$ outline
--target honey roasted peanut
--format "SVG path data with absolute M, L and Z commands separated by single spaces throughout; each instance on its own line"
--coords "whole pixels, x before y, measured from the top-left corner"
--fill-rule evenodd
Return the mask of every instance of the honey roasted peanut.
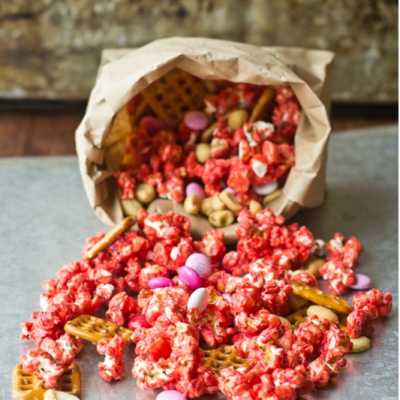
M 199 198 L 196 194 L 192 194 L 192 195 L 187 196 L 184 202 L 184 207 L 185 211 L 189 214 L 198 214 L 200 210 L 200 207 L 201 203 Z
M 228 210 L 222 210 L 220 211 L 215 211 L 211 213 L 209 217 L 209 221 L 213 226 L 220 227 L 224 227 L 230 225 L 234 222 L 234 216 L 232 212 Z

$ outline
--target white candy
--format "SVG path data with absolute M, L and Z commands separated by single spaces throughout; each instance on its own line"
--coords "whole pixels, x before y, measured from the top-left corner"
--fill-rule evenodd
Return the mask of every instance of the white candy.
M 209 295 L 208 291 L 204 288 L 199 288 L 193 292 L 188 301 L 187 307 L 188 311 L 191 308 L 197 308 L 197 309 L 199 313 L 203 312 L 206 308 L 209 302 Z
M 256 194 L 263 196 L 267 195 L 273 192 L 277 189 L 279 185 L 277 181 L 276 181 L 265 184 L 257 185 L 258 186 L 253 186 L 252 188 Z

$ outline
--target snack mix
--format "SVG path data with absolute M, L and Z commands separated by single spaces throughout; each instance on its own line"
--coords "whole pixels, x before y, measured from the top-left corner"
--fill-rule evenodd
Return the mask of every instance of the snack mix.
M 127 138 L 125 155 L 120 169 L 115 173 L 117 188 L 125 215 L 137 216 L 138 211 L 158 197 L 182 203 L 186 212 L 190 214 L 202 214 L 217 228 L 232 224 L 242 209 L 249 206 L 253 213 L 259 211 L 265 204 L 278 197 L 289 173 L 295 162 L 294 137 L 302 114 L 299 102 L 291 88 L 282 86 L 274 87 L 218 80 L 208 81 L 197 79 L 183 71 L 175 69 L 153 83 L 129 102 L 123 110 L 130 120 L 132 131 Z
M 354 268 L 364 246 L 354 237 L 348 239 L 337 233 L 329 242 L 316 239 L 308 229 L 295 223 L 286 226 L 283 216 L 276 216 L 268 207 L 253 214 L 247 207 L 238 213 L 236 233 L 239 239 L 235 250 L 227 252 L 224 243 L 224 232 L 209 230 L 200 241 L 194 241 L 190 235 L 190 219 L 170 211 L 164 215 L 140 210 L 137 217 L 137 229 L 133 229 L 135 218 L 127 218 L 108 235 L 101 233 L 86 239 L 82 259 L 63 266 L 54 279 L 44 281 L 42 286 L 48 292 L 40 296 L 41 311 L 34 312 L 29 322 L 22 322 L 22 339 L 31 339 L 39 347 L 20 358 L 24 374 L 34 374 L 48 390 L 57 388 L 57 380 L 71 365 L 84 344 L 79 335 L 96 343 L 96 350 L 105 357 L 98 365 L 100 377 L 107 381 L 125 379 L 124 350 L 134 344 L 136 355 L 131 372 L 141 390 L 164 389 L 158 396 L 159 400 L 193 398 L 220 391 L 232 400 L 264 399 L 289 400 L 323 387 L 345 367 L 347 353 L 368 350 L 373 332 L 375 320 L 390 313 L 393 297 L 376 289 L 356 293 L 351 304 L 338 296 L 354 283 Z M 224 112 L 235 99 L 227 95 L 232 92 L 223 90 L 211 103 Z M 319 276 L 328 282 L 332 294 L 319 290 Z M 93 317 L 101 309 L 109 322 Z

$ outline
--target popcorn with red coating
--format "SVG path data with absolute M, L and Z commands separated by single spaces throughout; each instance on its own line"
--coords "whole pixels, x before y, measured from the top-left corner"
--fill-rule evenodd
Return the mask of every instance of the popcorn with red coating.
M 123 361 L 124 351 L 123 347 L 125 347 L 126 343 L 122 336 L 117 333 L 111 341 L 103 339 L 98 342 L 96 346 L 96 349 L 99 354 L 106 356 L 104 362 L 99 362 L 98 365 L 100 376 L 103 380 L 109 382 L 113 380 L 118 380 L 122 379 L 125 370 L 124 366 L 125 364 Z
M 110 321 L 118 325 L 125 325 L 129 320 L 131 318 L 140 314 L 141 310 L 138 304 L 134 298 L 128 296 L 126 292 L 122 292 L 117 294 L 110 300 L 109 304 L 109 308 L 106 314 L 106 318 Z
M 201 313 L 198 312 L 197 308 L 189 308 L 187 316 L 188 321 L 196 327 L 203 338 L 210 346 L 214 347 L 221 343 L 226 343 L 230 337 L 228 336 L 237 332 L 231 327 L 232 323 L 232 317 L 230 304 L 222 296 L 217 290 L 211 286 L 206 288 L 209 294 L 209 302 L 205 310 Z
M 21 360 L 22 368 L 25 372 L 34 374 L 42 381 L 46 389 L 51 389 L 55 388 L 57 384 L 57 380 L 64 372 L 64 367 L 56 362 L 51 355 L 47 352 L 41 349 L 37 349 L 27 353 L 26 355 L 21 356 Z
M 387 293 L 383 295 L 382 291 L 378 289 L 373 289 L 367 292 L 360 292 L 356 294 L 353 298 L 353 305 L 354 309 L 361 310 L 371 313 L 374 319 L 380 317 L 385 316 L 389 314 L 392 308 L 392 297 L 391 293 Z
M 63 367 L 67 367 L 71 365 L 76 355 L 82 350 L 84 346 L 82 340 L 66 333 L 61 336 L 55 341 L 49 337 L 45 338 L 41 344 L 40 348 L 50 354 L 53 358 L 56 363 L 63 366 Z
M 371 337 L 374 331 L 373 319 L 373 315 L 371 312 L 365 311 L 362 309 L 354 309 L 347 317 L 346 325 L 347 327 L 349 336 L 352 338 L 357 338 L 361 336 Z

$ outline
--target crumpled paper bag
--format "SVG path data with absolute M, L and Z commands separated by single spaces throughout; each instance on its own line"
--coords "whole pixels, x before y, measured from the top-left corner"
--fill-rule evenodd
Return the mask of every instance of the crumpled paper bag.
M 123 216 L 113 174 L 120 167 L 125 148 L 125 135 L 107 137 L 116 115 L 130 99 L 163 75 L 176 67 L 203 79 L 224 79 L 235 82 L 246 82 L 254 84 L 273 85 L 289 84 L 294 91 L 302 107 L 302 116 L 295 138 L 296 161 L 283 188 L 283 194 L 267 205 L 276 213 L 289 218 L 302 208 L 316 207 L 324 201 L 327 147 L 330 130 L 329 116 L 331 79 L 334 53 L 326 51 L 276 47 L 263 47 L 220 40 L 201 38 L 170 38 L 155 41 L 138 49 L 104 50 L 96 83 L 91 93 L 85 116 L 76 131 L 76 146 L 82 179 L 89 201 L 96 214 L 105 224 L 112 226 L 122 220 Z M 181 204 L 176 204 L 168 200 L 157 199 L 149 205 L 148 210 L 164 212 L 171 210 L 190 217 L 194 239 L 201 238 L 206 231 L 213 228 L 204 215 L 186 215 Z M 236 224 L 223 228 L 226 244 L 234 243 L 238 240 L 234 232 Z

